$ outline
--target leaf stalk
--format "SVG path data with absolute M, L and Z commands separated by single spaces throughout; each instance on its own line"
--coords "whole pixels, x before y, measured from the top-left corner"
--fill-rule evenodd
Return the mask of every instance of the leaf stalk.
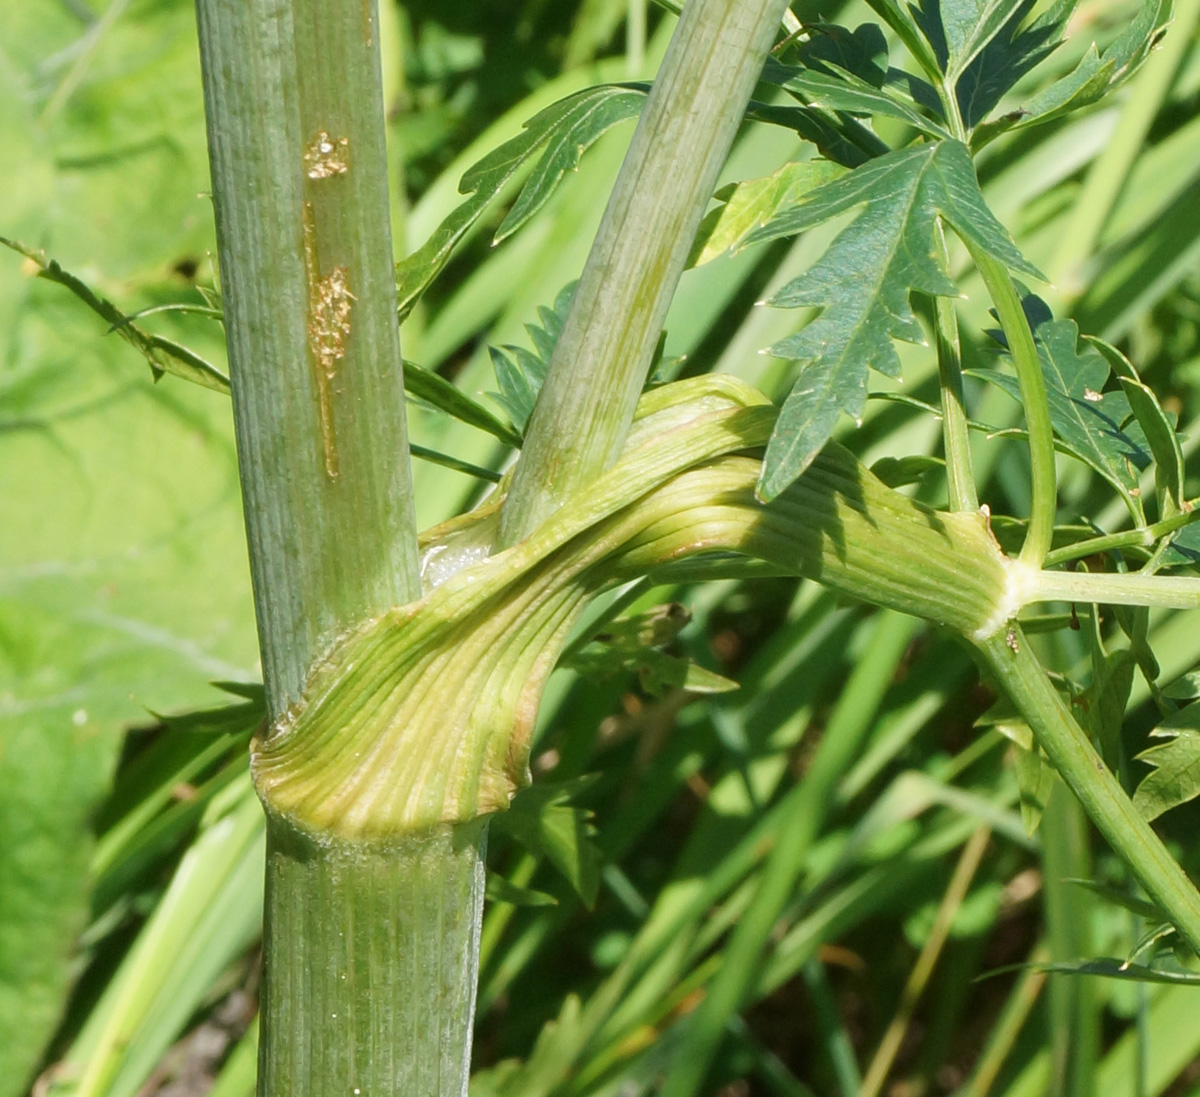
M 1031 466 L 1032 505 L 1028 529 L 1020 554 L 1021 563 L 1039 568 L 1051 547 L 1057 504 L 1054 435 L 1039 354 L 1029 323 L 1009 273 L 1000 262 L 964 240 L 993 302 L 1015 366 L 1027 425 Z

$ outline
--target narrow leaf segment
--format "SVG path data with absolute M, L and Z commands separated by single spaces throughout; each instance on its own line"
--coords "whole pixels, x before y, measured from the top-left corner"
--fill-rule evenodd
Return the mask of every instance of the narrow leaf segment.
M 464 237 L 490 204 L 527 164 L 538 158 L 518 198 L 494 236 L 497 243 L 516 232 L 544 205 L 565 173 L 575 169 L 583 152 L 613 126 L 638 115 L 646 98 L 644 89 L 602 84 L 561 100 L 531 118 L 521 133 L 493 150 L 465 173 L 458 188 L 467 198 L 443 221 L 424 244 L 396 267 L 399 315 L 404 318 L 448 261 L 455 245 Z

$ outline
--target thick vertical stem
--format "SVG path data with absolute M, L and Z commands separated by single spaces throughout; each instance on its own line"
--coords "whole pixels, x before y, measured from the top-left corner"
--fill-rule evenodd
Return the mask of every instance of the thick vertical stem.
M 375 3 L 361 0 L 198 0 L 197 7 L 236 430 L 265 681 L 273 714 L 298 697 L 308 669 L 330 639 L 364 617 L 417 596 L 419 588 L 392 263 Z
M 375 0 L 198 0 L 197 5 L 236 430 L 263 668 L 272 719 L 298 699 L 310 669 L 334 639 L 363 620 L 420 594 L 391 248 L 377 15 Z M 482 890 L 481 827 L 464 836 L 448 830 L 386 848 L 301 836 L 268 809 L 269 835 L 259 1090 L 262 1097 L 461 1097 L 466 1091 Z
M 692 0 L 686 5 L 640 120 L 587 261 L 532 419 L 502 515 L 501 542 L 510 545 L 528 535 L 569 495 L 612 464 L 623 446 L 668 309 L 696 233 L 788 0 Z
M 268 813 L 266 977 L 260 1057 L 259 1093 L 278 1097 L 466 1097 L 483 897 L 484 826 L 443 827 L 389 846 L 321 839 L 318 845 L 272 813 Z

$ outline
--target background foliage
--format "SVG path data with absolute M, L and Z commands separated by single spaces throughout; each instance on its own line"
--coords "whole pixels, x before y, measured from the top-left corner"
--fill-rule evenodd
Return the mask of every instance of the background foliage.
M 648 617 L 605 656 L 581 642 L 546 694 L 534 764 L 541 785 L 493 830 L 473 1092 L 479 1097 L 648 1093 L 671 1068 L 705 982 L 726 958 L 727 933 L 754 899 L 776 823 L 797 800 L 818 742 L 842 743 L 840 777 L 814 846 L 791 866 L 792 898 L 754 974 L 751 1003 L 728 1027 L 711 1086 L 725 1096 L 859 1093 L 864 1081 L 902 1093 L 1200 1094 L 1200 1002 L 1193 988 L 1045 974 L 1009 965 L 1131 954 L 1152 933 L 1123 873 L 999 711 L 977 673 L 951 640 L 906 620 L 839 603 L 812 585 L 773 580 L 625 591 L 609 614 L 678 601 L 690 611 Z M 139 357 L 75 300 L 8 254 L 0 269 L 0 1097 L 30 1090 L 102 1097 L 251 1093 L 262 847 L 260 814 L 245 774 L 245 743 L 259 716 L 255 641 L 227 401 L 212 392 L 149 377 Z M 214 285 L 212 227 L 193 11 L 187 0 L 0 0 L 0 231 L 43 249 L 127 312 L 203 296 Z M 1166 46 L 1119 95 L 1078 116 L 997 136 L 979 159 L 983 191 L 1026 255 L 1052 278 L 1054 311 L 1125 350 L 1186 432 L 1200 405 L 1200 66 L 1193 6 L 1182 3 Z M 462 172 L 550 103 L 591 84 L 651 76 L 674 20 L 639 0 L 391 5 L 383 2 L 398 260 L 420 246 L 458 202 Z M 632 126 L 608 128 L 518 236 L 491 248 L 522 178 L 510 179 L 403 327 L 404 355 L 474 395 L 505 388 L 502 346 L 543 349 L 529 332 L 579 271 Z M 703 262 L 686 275 L 667 323 L 664 371 L 734 373 L 782 398 L 796 364 L 756 353 L 796 332 L 795 310 L 751 309 L 812 265 L 836 234 L 838 223 Z M 870 464 L 936 501 L 935 426 L 900 400 L 870 399 L 854 446 Z M 725 210 L 757 223 L 752 198 L 790 183 L 775 172 L 807 148 L 781 128 L 747 125 L 723 176 L 746 184 Z M 1114 39 L 1141 5 L 1123 0 L 1084 0 L 1061 50 L 1027 78 L 1026 98 Z M 1003 436 L 977 435 L 973 457 L 995 511 L 1025 511 L 1025 450 Z M 415 443 L 496 469 L 506 452 L 497 440 L 414 402 Z M 1163 684 L 1190 699 L 1200 635 L 1184 615 L 1150 618 Z M 486 484 L 461 472 L 418 461 L 414 472 L 422 527 L 458 513 Z M 1063 465 L 1062 499 L 1082 517 L 1115 529 L 1122 504 L 1083 464 Z M 936 403 L 936 367 L 928 347 L 897 343 L 904 384 L 873 374 L 870 389 Z M 223 364 L 221 328 L 206 316 L 157 312 L 144 325 Z M 980 288 L 968 274 L 960 307 L 968 367 L 995 367 Z M 1146 680 L 1131 668 L 1125 752 L 1172 749 L 1146 736 L 1157 721 Z M 1067 673 L 1088 661 L 1087 622 L 1046 634 L 1045 653 Z M 1013 425 L 1017 406 L 998 388 L 970 381 L 971 414 L 991 425 Z M 1200 873 L 1194 802 L 1161 820 L 1188 870 Z M 855 28 L 872 13 L 857 2 L 822 7 L 820 16 Z M 1184 435 L 1185 497 L 1197 495 L 1196 442 Z M 687 679 L 663 666 L 661 649 L 700 665 Z M 719 674 L 742 688 L 711 697 L 675 684 L 723 688 Z M 881 135 L 902 138 L 905 119 L 877 118 Z

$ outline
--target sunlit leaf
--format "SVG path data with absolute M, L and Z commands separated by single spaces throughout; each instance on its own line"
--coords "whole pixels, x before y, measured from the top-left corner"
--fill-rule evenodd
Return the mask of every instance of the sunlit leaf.
M 750 243 L 790 235 L 866 205 L 812 268 L 774 294 L 768 303 L 776 307 L 817 306 L 824 311 L 799 333 L 769 348 L 773 356 L 800 361 L 800 371 L 769 444 L 759 491 L 764 500 L 776 496 L 802 473 L 831 435 L 842 413 L 860 419 L 866 399 L 869 368 L 897 377 L 901 365 L 891 339 L 923 343 L 925 336 L 908 300 L 914 289 L 932 295 L 958 294 L 934 249 L 934 220 L 940 216 L 963 237 L 1016 270 L 1039 276 L 983 202 L 968 149 L 957 141 L 915 146 L 877 158 L 814 191 L 750 236 Z
M 603 85 L 566 98 L 532 117 L 521 133 L 492 151 L 463 175 L 459 190 L 469 197 L 448 216 L 418 250 L 396 266 L 398 308 L 403 318 L 446 264 L 453 248 L 524 165 L 541 156 L 495 237 L 497 242 L 521 228 L 546 202 L 564 174 L 576 166 L 583 151 L 614 126 L 637 115 L 645 99 L 644 90 L 622 86 Z
M 1170 21 L 1173 9 L 1173 0 L 1147 0 L 1121 34 L 1101 54 L 1093 43 L 1076 67 L 1068 74 L 1028 99 L 1019 112 L 989 125 L 988 138 L 1003 130 L 1043 124 L 1065 116 L 1096 103 L 1135 74 L 1161 39 Z M 1066 18 L 1059 13 L 1055 34 L 1060 33 Z M 1048 15 L 1056 13 L 1054 8 L 1033 25 L 1048 24 Z M 1047 42 L 1056 42 L 1055 37 L 1048 37 Z
M 738 248 L 752 232 L 765 224 L 782 209 L 793 204 L 810 191 L 832 180 L 845 171 L 841 166 L 826 160 L 808 160 L 787 163 L 770 175 L 733 184 L 719 191 L 716 197 L 722 203 L 706 215 L 699 229 L 690 264 L 701 266 L 727 251 Z

